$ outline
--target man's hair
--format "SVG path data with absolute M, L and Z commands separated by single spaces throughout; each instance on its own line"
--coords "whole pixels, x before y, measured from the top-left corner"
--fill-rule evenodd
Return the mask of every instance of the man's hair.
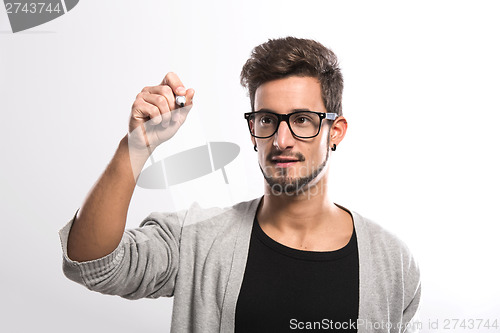
M 254 104 L 255 92 L 260 85 L 273 80 L 294 76 L 315 77 L 320 81 L 323 102 L 328 112 L 334 112 L 342 116 L 342 102 L 343 80 L 336 55 L 329 49 L 314 40 L 285 37 L 287 38 L 272 39 L 254 48 L 249 58 L 243 67 L 240 78 L 242 85 L 248 89 L 252 111 L 254 111 Z

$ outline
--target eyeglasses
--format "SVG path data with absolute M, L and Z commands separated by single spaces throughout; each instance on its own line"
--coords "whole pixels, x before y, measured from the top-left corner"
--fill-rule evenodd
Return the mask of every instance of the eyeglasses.
M 287 114 L 279 114 L 268 111 L 246 112 L 244 116 L 248 123 L 249 129 L 252 136 L 258 138 L 268 138 L 272 136 L 277 132 L 279 125 L 282 121 L 286 122 L 291 132 L 295 137 L 302 138 L 312 138 L 318 135 L 320 131 L 321 125 L 323 119 L 334 120 L 339 116 L 335 113 L 329 113 L 310 111 L 299 111 Z

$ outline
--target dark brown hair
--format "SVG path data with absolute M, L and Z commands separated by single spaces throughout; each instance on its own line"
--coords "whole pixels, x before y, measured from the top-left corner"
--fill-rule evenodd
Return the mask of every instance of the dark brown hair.
M 252 110 L 254 111 L 254 104 L 255 92 L 260 85 L 266 82 L 290 76 L 308 76 L 317 78 L 321 86 L 323 102 L 328 112 L 334 112 L 342 116 L 342 102 L 343 78 L 338 65 L 337 57 L 332 51 L 316 41 L 291 37 L 272 39 L 254 48 L 249 58 L 243 67 L 240 78 L 241 84 L 248 89 Z

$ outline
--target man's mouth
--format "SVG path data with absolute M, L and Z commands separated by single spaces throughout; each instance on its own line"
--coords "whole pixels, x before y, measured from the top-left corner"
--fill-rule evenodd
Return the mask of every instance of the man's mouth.
M 271 162 L 277 166 L 277 167 L 284 168 L 289 167 L 300 161 L 300 159 L 294 157 L 282 156 L 275 156 L 271 158 Z

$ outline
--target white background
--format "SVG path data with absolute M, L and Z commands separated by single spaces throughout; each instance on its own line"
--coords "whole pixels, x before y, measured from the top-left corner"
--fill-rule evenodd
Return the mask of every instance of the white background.
M 260 196 L 263 184 L 242 113 L 250 110 L 245 90 L 239 85 L 239 72 L 253 47 L 271 38 L 289 35 L 316 39 L 337 52 L 345 79 L 344 112 L 350 126 L 332 161 L 332 195 L 336 202 L 375 220 L 404 239 L 420 262 L 424 295 L 421 310 L 424 332 L 443 331 L 444 319 L 498 319 L 500 325 L 499 244 L 499 135 L 497 129 L 500 122 L 500 51 L 498 40 L 500 25 L 496 1 L 365 1 L 252 1 L 248 3 L 223 1 L 109 1 L 85 0 L 61 18 L 22 33 L 12 34 L 5 11 L 0 8 L 0 58 L 1 162 L 0 323 L 1 332 L 166 332 L 170 324 L 172 299 L 130 301 L 91 292 L 63 277 L 61 267 L 61 251 L 57 232 L 73 215 L 94 182 L 102 172 L 127 129 L 127 119 L 134 97 L 145 86 L 158 84 L 168 71 L 177 71 L 188 87 L 196 88 L 195 105 L 184 127 L 156 153 L 156 159 L 213 141 L 230 141 L 241 146 L 241 154 L 226 167 L 230 185 L 225 184 L 220 171 L 168 190 L 136 190 L 130 210 L 128 227 L 136 227 L 149 212 L 181 209 L 195 199 L 205 206 L 226 205 Z M 428 321 L 440 320 L 440 330 L 428 329 Z

